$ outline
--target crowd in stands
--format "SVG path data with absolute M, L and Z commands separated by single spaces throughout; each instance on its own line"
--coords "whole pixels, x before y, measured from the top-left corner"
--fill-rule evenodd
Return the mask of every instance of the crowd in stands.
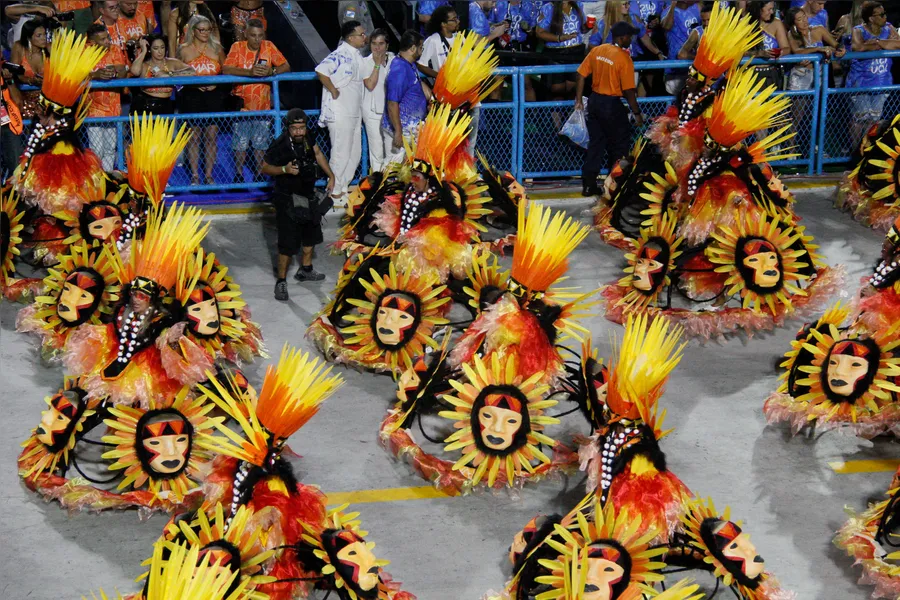
M 319 125 L 327 127 L 333 142 L 332 161 L 339 193 L 359 162 L 361 127 L 366 127 L 372 168 L 377 168 L 403 149 L 399 137 L 414 119 L 385 84 L 391 74 L 416 96 L 409 105 L 427 103 L 431 84 L 458 32 L 469 30 L 495 43 L 502 65 L 579 64 L 592 47 L 611 42 L 612 25 L 625 20 L 638 30 L 629 49 L 635 62 L 694 58 L 712 9 L 712 1 L 610 0 L 603 2 L 512 0 L 373 2 L 350 0 L 333 3 L 343 38 L 329 60 L 342 60 L 363 74 L 359 92 L 339 92 L 342 75 L 326 61 L 318 69 L 325 99 Z M 266 37 L 267 24 L 262 0 L 209 3 L 137 0 L 38 0 L 4 5 L 2 34 L 5 84 L 38 87 L 54 30 L 69 26 L 87 35 L 91 43 L 110 48 L 93 77 L 97 80 L 212 75 L 269 76 L 290 70 L 286 57 Z M 795 54 L 820 54 L 831 63 L 827 83 L 834 87 L 869 88 L 893 84 L 891 58 L 841 60 L 845 53 L 900 49 L 900 37 L 890 22 L 900 18 L 900 3 L 793 0 L 781 2 L 740 0 L 728 3 L 747 11 L 758 24 L 763 39 L 752 55 L 765 59 Z M 273 104 L 270 84 L 164 86 L 95 90 L 89 117 L 107 117 L 149 111 L 158 114 L 269 110 Z M 236 120 L 231 127 L 236 183 L 244 180 L 244 164 L 254 174 L 272 135 L 271 118 Z M 219 127 L 213 119 L 193 123 L 194 134 L 186 157 L 192 183 L 212 184 Z M 525 100 L 573 100 L 576 78 L 574 72 L 524 77 Z M 814 86 L 814 74 L 809 61 L 791 65 L 761 64 L 758 71 L 782 90 L 806 90 Z M 637 69 L 638 96 L 674 95 L 684 80 L 685 69 Z M 872 121 L 881 118 L 887 93 L 853 97 L 853 127 L 861 131 Z M 109 168 L 116 162 L 116 130 L 108 125 L 91 125 L 87 130 L 90 145 Z M 38 92 L 25 89 L 20 95 L 24 118 L 33 116 Z M 490 100 L 509 99 L 512 91 L 506 83 Z M 387 28 L 375 29 L 375 11 L 379 12 Z M 388 111 L 397 103 L 400 115 Z M 342 167 L 335 168 L 335 153 Z

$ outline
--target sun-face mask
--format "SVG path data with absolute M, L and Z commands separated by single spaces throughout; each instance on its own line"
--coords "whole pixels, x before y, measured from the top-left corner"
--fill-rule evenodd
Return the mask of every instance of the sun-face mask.
M 824 372 L 824 388 L 832 394 L 845 397 L 853 396 L 857 391 L 858 384 L 870 374 L 870 358 L 873 354 L 873 349 L 863 343 L 854 341 L 842 341 L 835 344 L 828 355 L 826 368 Z
M 481 441 L 488 449 L 501 452 L 509 449 L 514 443 L 523 427 L 522 401 L 515 396 L 499 393 L 492 393 L 486 395 L 477 414 Z
M 56 452 L 68 443 L 75 427 L 86 407 L 84 399 L 84 392 L 80 390 L 70 389 L 61 392 L 52 397 L 47 409 L 41 413 L 41 422 L 35 432 L 37 439 L 51 451 Z
M 629 554 L 618 544 L 610 540 L 589 544 L 588 549 L 584 591 L 583 600 L 616 600 L 628 586 L 630 582 L 631 560 Z
M 100 304 L 105 284 L 103 277 L 93 269 L 85 268 L 78 268 L 66 277 L 57 301 L 57 314 L 61 322 L 69 327 L 73 327 L 85 322 L 91 317 Z
M 408 342 L 417 325 L 418 309 L 416 298 L 404 293 L 392 292 L 382 296 L 379 300 L 378 306 L 373 327 L 376 337 L 384 346 L 396 348 Z
M 776 288 L 781 282 L 781 259 L 774 245 L 764 239 L 751 239 L 744 242 L 741 253 L 742 253 L 741 264 L 744 268 L 745 277 L 756 286 L 763 289 Z
M 192 292 L 186 308 L 186 313 L 188 320 L 188 326 L 192 332 L 201 337 L 209 337 L 217 334 L 220 330 L 219 312 L 215 293 L 209 285 L 203 285 Z
M 762 557 L 758 554 L 754 545 L 750 542 L 749 538 L 735 522 L 711 519 L 705 522 L 702 531 L 714 541 L 714 546 L 710 549 L 722 562 L 726 569 L 736 576 L 752 581 L 757 581 L 765 569 L 765 563 Z
M 177 412 L 167 411 L 163 411 L 156 413 L 147 413 L 143 423 L 139 423 L 138 454 L 147 470 L 158 476 L 169 477 L 179 474 L 186 466 L 191 451 L 191 427 L 187 420 Z
M 80 217 L 81 237 L 86 240 L 97 240 L 104 243 L 118 240 L 122 230 L 123 216 L 118 207 L 110 203 L 104 202 L 95 202 L 84 207 Z
M 636 259 L 632 281 L 633 287 L 643 292 L 652 292 L 660 285 L 666 263 L 666 258 L 662 256 L 664 249 L 657 244 L 649 243 L 641 247 Z

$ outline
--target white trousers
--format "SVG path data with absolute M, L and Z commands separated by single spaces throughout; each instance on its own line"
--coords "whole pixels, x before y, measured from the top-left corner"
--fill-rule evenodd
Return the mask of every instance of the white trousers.
M 87 130 L 90 149 L 94 151 L 101 160 L 104 171 L 110 172 L 114 170 L 116 161 L 117 143 L 117 132 L 115 126 L 101 125 L 87 126 Z
M 402 147 L 396 152 L 393 147 L 393 135 L 388 129 L 381 129 L 381 133 L 383 142 L 383 150 L 384 156 L 383 161 L 385 165 L 394 162 L 401 163 L 405 161 L 406 157 L 405 148 Z
M 335 177 L 335 183 L 333 191 L 334 195 L 347 193 L 349 184 L 353 179 L 361 159 L 361 117 L 341 117 L 336 121 L 327 123 L 331 144 L 331 151 L 329 161 L 329 165 Z
M 378 172 L 382 170 L 386 164 L 385 157 L 384 146 L 381 134 L 381 127 L 382 115 L 372 112 L 363 110 L 363 121 L 365 126 L 369 156 L 369 162 L 370 172 Z

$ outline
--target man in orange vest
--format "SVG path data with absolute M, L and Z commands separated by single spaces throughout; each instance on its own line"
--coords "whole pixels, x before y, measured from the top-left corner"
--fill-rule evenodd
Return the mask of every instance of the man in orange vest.
M 14 79 L 7 69 L 3 68 L 0 72 L 0 121 L 0 181 L 5 181 L 15 168 L 23 151 L 23 122 L 19 106 L 22 101 L 22 95 L 16 84 Z
M 601 45 L 592 49 L 577 70 L 575 110 L 584 110 L 582 98 L 585 79 L 590 76 L 592 80 L 592 92 L 588 102 L 586 122 L 590 139 L 582 170 L 583 195 L 588 196 L 597 194 L 597 178 L 606 155 L 606 165 L 611 167 L 628 152 L 632 142 L 632 133 L 627 112 L 621 98 L 626 98 L 638 127 L 643 126 L 643 117 L 637 104 L 634 66 L 629 50 L 633 36 L 638 33 L 637 29 L 625 21 L 614 23 L 611 29 L 613 43 Z

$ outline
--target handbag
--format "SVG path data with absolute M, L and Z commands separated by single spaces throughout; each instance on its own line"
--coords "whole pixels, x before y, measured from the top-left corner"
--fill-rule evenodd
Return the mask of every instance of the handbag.
M 292 205 L 290 211 L 291 216 L 294 221 L 301 224 L 314 223 L 320 221 L 323 216 L 334 207 L 334 201 L 329 195 L 320 190 L 316 190 L 311 199 L 307 196 L 299 194 L 291 194 Z

